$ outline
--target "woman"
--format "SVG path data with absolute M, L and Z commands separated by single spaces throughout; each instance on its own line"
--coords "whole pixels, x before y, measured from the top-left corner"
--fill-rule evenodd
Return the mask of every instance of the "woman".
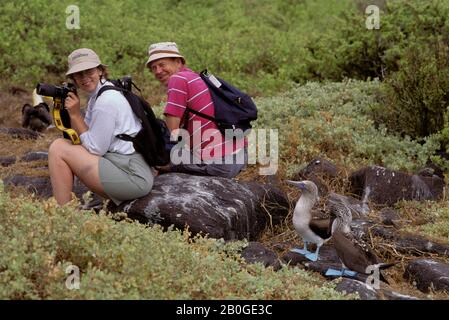
M 135 151 L 131 142 L 120 140 L 115 136 L 122 133 L 133 136 L 141 129 L 141 125 L 124 96 L 116 90 L 108 90 L 104 92 L 97 98 L 97 94 L 101 87 L 113 84 L 106 80 L 107 76 L 106 66 L 102 64 L 97 54 L 90 49 L 83 48 L 73 51 L 68 58 L 69 69 L 66 74 L 74 82 L 78 89 L 87 93 L 89 97 L 85 118 L 80 111 L 80 101 L 76 93 L 70 92 L 65 100 L 65 107 L 70 115 L 71 127 L 80 135 L 81 145 L 73 145 L 70 140 L 60 138 L 54 141 L 49 148 L 49 168 L 53 194 L 58 204 L 62 205 L 70 201 L 74 177 L 76 176 L 92 191 L 105 198 L 111 199 L 117 206 L 123 201 L 141 197 L 149 193 L 153 184 L 152 170 L 141 155 Z

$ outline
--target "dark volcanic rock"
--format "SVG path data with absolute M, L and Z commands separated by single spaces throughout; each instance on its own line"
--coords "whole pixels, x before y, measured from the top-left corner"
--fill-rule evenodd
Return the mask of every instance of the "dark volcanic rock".
M 207 234 L 214 238 L 222 238 L 226 240 L 243 239 L 253 240 L 257 238 L 267 225 L 275 225 L 281 222 L 288 213 L 289 203 L 284 193 L 275 187 L 251 182 L 239 182 L 229 179 L 214 177 L 204 177 L 170 173 L 156 177 L 153 190 L 145 197 L 126 202 L 116 208 L 111 202 L 109 209 L 114 212 L 123 210 L 130 217 L 145 223 L 158 223 L 165 227 L 174 226 L 182 229 L 188 224 L 190 232 Z M 18 175 L 5 178 L 4 182 L 5 186 L 24 186 L 31 192 L 42 198 L 52 197 L 52 191 L 49 178 L 31 177 Z M 75 178 L 74 193 L 80 198 L 88 189 Z
M 41 198 L 48 198 L 52 196 L 52 192 L 50 180 L 49 178 L 35 177 L 26 176 L 18 175 L 14 175 L 16 176 L 11 176 L 4 179 L 5 186 L 20 186 L 25 187 L 31 193 L 35 194 Z
M 40 198 L 48 198 L 52 196 L 52 191 L 50 179 L 46 177 L 34 177 L 18 175 L 13 176 L 9 176 L 3 180 L 5 186 L 20 186 L 25 187 L 30 193 L 34 193 Z M 73 191 L 77 197 L 81 199 L 83 194 L 88 191 L 87 187 L 82 184 L 78 179 L 75 179 Z
M 32 130 L 24 128 L 0 128 L 0 133 L 6 134 L 12 136 L 13 138 L 26 139 L 36 139 L 41 136 L 40 134 Z
M 250 242 L 248 246 L 242 250 L 241 256 L 249 263 L 255 263 L 260 262 L 266 267 L 272 266 L 275 270 L 279 270 L 281 267 L 277 254 L 271 250 L 267 248 L 262 244 L 258 242 Z
M 336 290 L 348 294 L 354 293 L 358 294 L 361 300 L 376 300 L 381 299 L 377 291 L 368 285 L 364 282 L 352 279 L 347 278 L 343 278 L 340 283 L 336 286 Z
M 426 293 L 430 291 L 430 289 L 437 291 L 445 291 L 449 292 L 449 265 L 432 260 L 428 259 L 419 259 L 413 261 L 409 263 L 403 276 L 411 282 L 415 282 L 418 289 L 421 291 Z
M 361 169 L 351 174 L 350 179 L 352 191 L 351 192 L 371 201 L 381 205 L 392 205 L 401 200 L 434 200 L 439 198 L 442 194 L 445 184 L 443 179 L 435 175 L 431 176 L 411 175 L 401 172 L 394 171 L 378 166 L 374 166 Z
M 41 160 L 48 160 L 48 152 L 40 151 L 36 152 L 29 152 L 22 156 L 21 160 L 27 162 Z
M 327 187 L 329 181 L 338 177 L 338 170 L 336 166 L 327 160 L 320 158 L 315 158 L 303 169 L 292 177 L 292 179 L 297 181 L 302 180 L 309 180 L 314 182 L 318 186 L 320 197 L 328 193 L 328 185 Z
M 402 253 L 420 255 L 424 252 L 437 254 L 443 256 L 449 256 L 449 245 L 445 244 L 437 243 L 418 235 L 414 234 L 400 234 L 397 230 L 393 228 L 389 228 L 381 226 L 373 226 L 371 229 L 372 235 L 382 237 L 390 242 L 394 245 L 396 250 Z
M 327 178 L 333 178 L 337 177 L 338 173 L 338 169 L 337 168 L 334 164 L 327 160 L 320 158 L 314 158 L 300 173 L 305 177 L 307 177 L 312 175 L 319 176 Z
M 209 177 L 195 176 L 178 173 L 169 173 L 156 177 L 153 188 L 149 195 L 135 200 L 126 202 L 117 207 L 111 205 L 109 209 L 113 211 L 123 211 L 131 218 L 144 223 L 157 223 L 165 227 L 173 226 L 182 229 L 188 224 L 190 232 L 207 234 L 213 238 L 222 238 L 226 240 L 241 239 L 256 240 L 267 225 L 280 223 L 288 213 L 289 207 L 288 200 L 283 192 L 273 186 L 260 184 L 252 182 L 238 182 L 233 180 L 219 177 Z
M 383 208 L 380 212 L 381 220 L 382 218 L 382 223 L 386 225 L 393 226 L 396 228 L 400 228 L 400 222 L 401 218 L 399 214 L 394 209 L 387 207 L 388 208 Z
M 429 161 L 424 168 L 423 168 L 417 172 L 418 175 L 425 176 L 431 176 L 435 175 L 443 179 L 444 179 L 444 171 L 442 168 L 435 164 L 430 161 Z
M 357 238 L 366 240 L 368 237 L 368 232 L 370 232 L 372 236 L 380 237 L 386 240 L 393 245 L 398 252 L 409 254 L 420 255 L 423 253 L 432 253 L 444 256 L 449 256 L 449 244 L 438 243 L 425 238 L 419 235 L 403 233 L 399 232 L 396 228 L 379 225 L 372 221 L 362 219 L 352 220 L 351 229 L 353 233 Z
M 401 293 L 389 290 L 380 290 L 380 294 L 382 295 L 384 299 L 389 300 L 419 300 L 421 299 L 413 296 L 402 294 Z
M 381 288 L 376 289 L 372 286 L 367 285 L 365 282 L 347 278 L 343 278 L 340 283 L 336 286 L 336 290 L 342 292 L 349 294 L 354 293 L 358 294 L 361 300 L 378 300 L 382 299 L 391 300 L 418 300 L 418 298 L 412 296 L 401 294 L 401 293 Z
M 11 156 L 7 157 L 0 157 L 0 165 L 4 167 L 6 167 L 10 165 L 15 163 L 16 161 L 16 157 L 14 156 Z

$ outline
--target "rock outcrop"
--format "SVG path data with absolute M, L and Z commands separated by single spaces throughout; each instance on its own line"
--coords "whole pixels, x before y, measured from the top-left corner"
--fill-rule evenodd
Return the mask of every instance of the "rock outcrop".
M 144 223 L 156 223 L 166 227 L 173 225 L 177 228 L 183 229 L 188 225 L 191 232 L 206 234 L 213 238 L 222 238 L 226 240 L 242 239 L 255 240 L 268 225 L 274 225 L 280 223 L 288 213 L 289 208 L 288 199 L 282 191 L 270 185 L 263 185 L 253 182 L 239 182 L 229 179 L 218 177 L 209 177 L 195 176 L 179 173 L 168 173 L 156 177 L 152 191 L 147 196 L 131 201 L 123 203 L 119 207 L 109 206 L 110 211 L 123 211 L 131 218 Z

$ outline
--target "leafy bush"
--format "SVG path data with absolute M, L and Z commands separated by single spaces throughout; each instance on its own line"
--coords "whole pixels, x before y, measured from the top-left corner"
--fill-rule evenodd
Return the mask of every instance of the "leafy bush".
M 401 62 L 401 66 L 399 71 L 392 75 L 386 80 L 385 91 L 386 96 L 385 103 L 379 112 L 383 117 L 382 121 L 390 128 L 397 132 L 415 137 L 424 137 L 439 132 L 444 126 L 444 115 L 449 104 L 449 62 L 448 57 L 449 51 L 449 47 L 442 45 L 435 49 L 431 49 L 416 45 L 408 48 L 406 54 Z
M 447 46 L 449 38 L 449 25 L 448 21 L 449 3 L 442 1 L 397 0 L 393 1 L 371 1 L 357 0 L 359 10 L 343 10 L 335 24 L 337 29 L 335 33 L 329 32 L 318 36 L 312 44 L 318 58 L 325 57 L 332 59 L 333 68 L 328 69 L 328 64 L 318 65 L 316 72 L 322 74 L 324 78 L 339 80 L 345 77 L 361 79 L 377 78 L 384 79 L 389 75 L 399 70 L 399 61 L 406 55 L 408 47 L 417 45 L 424 49 L 432 47 L 439 41 L 443 41 Z M 368 6 L 376 3 L 380 9 L 380 29 L 367 29 L 365 21 L 369 18 L 364 9 Z
M 444 125 L 444 114 L 448 105 L 449 79 L 449 64 L 448 60 L 449 48 L 449 3 L 442 1 L 421 1 L 417 0 L 377 1 L 380 6 L 380 30 L 368 30 L 365 25 L 366 15 L 363 9 L 367 4 L 376 4 L 369 1 L 359 0 L 359 12 L 351 10 L 342 13 L 339 27 L 335 35 L 328 33 L 316 41 L 314 46 L 318 60 L 327 59 L 326 64 L 317 63 L 315 73 L 324 78 L 339 80 L 343 77 L 366 79 L 378 78 L 385 81 L 383 93 L 384 98 L 377 108 L 373 108 L 371 115 L 378 125 L 382 123 L 391 131 L 414 138 L 426 137 L 441 130 Z
M 366 165 L 382 165 L 394 169 L 412 171 L 422 167 L 439 146 L 438 141 L 433 137 L 429 138 L 422 144 L 407 137 L 403 138 L 388 134 L 385 127 L 375 125 L 374 121 L 370 117 L 371 111 L 379 102 L 380 83 L 377 81 L 365 82 L 350 80 L 342 83 L 329 83 L 325 84 L 309 83 L 303 86 L 297 86 L 290 91 L 273 98 L 261 98 L 256 101 L 259 107 L 259 118 L 256 123 L 256 128 L 279 129 L 279 151 L 283 166 L 292 170 L 308 162 L 314 157 L 319 156 L 326 158 L 348 169 L 356 169 Z
M 50 201 L 41 202 L 20 197 L 11 198 L 0 183 L 0 244 L 2 251 L 0 258 L 0 299 L 343 299 L 343 295 L 335 291 L 332 283 L 325 283 L 317 276 L 302 270 L 286 267 L 275 273 L 271 268 L 265 269 L 261 264 L 247 265 L 239 256 L 239 251 L 245 246 L 245 242 L 226 242 L 199 237 L 190 238 L 189 233 L 171 230 L 163 232 L 159 226 L 150 227 L 134 222 L 116 222 L 103 213 L 97 215 L 91 212 L 78 212 L 74 204 L 60 208 Z M 69 266 L 77 266 L 80 271 L 80 286 L 78 290 L 67 290 L 66 283 L 69 276 L 66 272 Z

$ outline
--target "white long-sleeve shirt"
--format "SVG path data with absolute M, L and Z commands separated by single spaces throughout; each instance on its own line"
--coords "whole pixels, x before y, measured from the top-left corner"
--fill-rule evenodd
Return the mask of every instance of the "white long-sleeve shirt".
M 104 92 L 96 99 L 98 93 L 101 87 L 107 85 L 113 85 L 108 81 L 103 84 L 99 83 L 96 90 L 90 96 L 87 109 L 86 114 L 84 119 L 89 129 L 80 135 L 80 139 L 83 146 L 91 153 L 102 156 L 107 152 L 113 152 L 121 154 L 131 154 L 135 152 L 132 142 L 126 141 L 116 138 L 117 134 L 127 134 L 131 136 L 135 136 L 140 131 L 142 127 L 138 119 L 134 114 L 128 102 L 121 92 L 113 90 L 108 90 Z

